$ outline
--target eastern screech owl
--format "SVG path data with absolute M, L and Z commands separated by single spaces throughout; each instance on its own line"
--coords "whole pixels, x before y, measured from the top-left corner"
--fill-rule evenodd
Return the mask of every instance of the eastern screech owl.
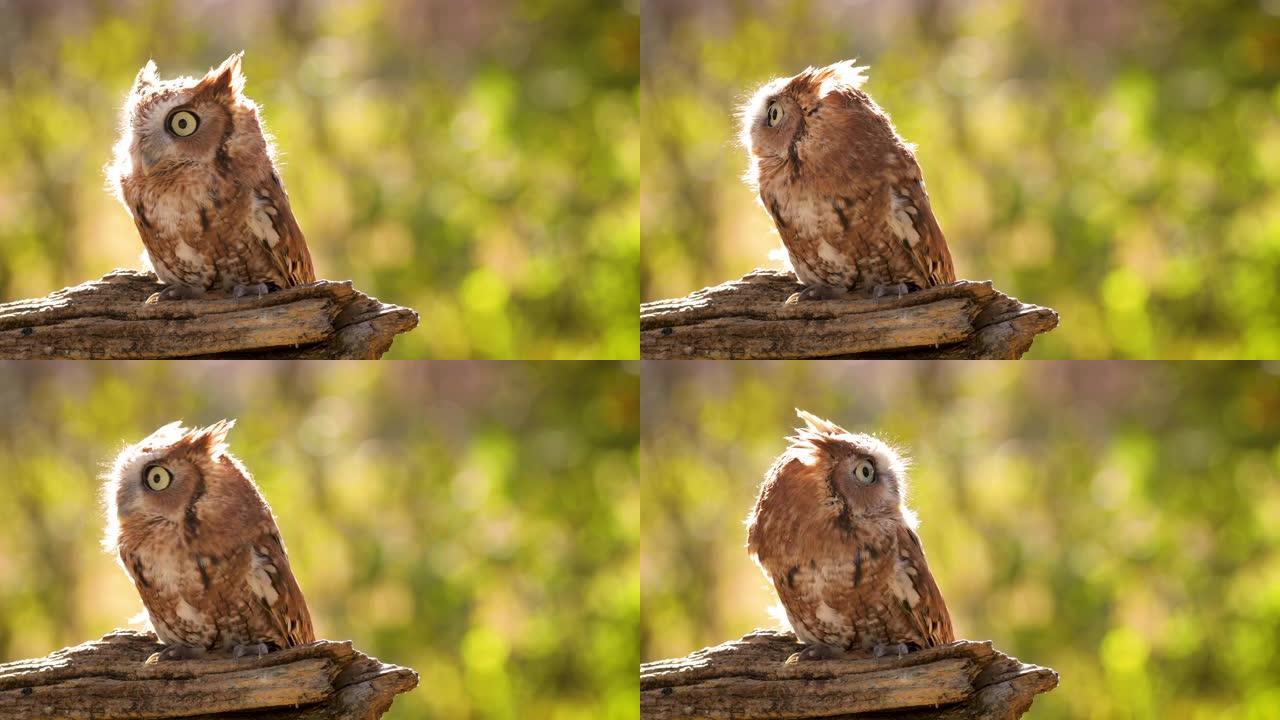
M 151 60 L 138 74 L 124 106 L 120 137 L 107 170 L 110 184 L 135 221 L 152 267 L 166 287 L 147 301 L 195 298 L 211 292 L 236 296 L 254 295 L 315 281 L 311 257 L 275 165 L 275 150 L 258 117 L 257 105 L 243 95 L 242 53 L 237 53 L 199 80 L 184 77 L 162 82 Z
M 253 656 L 315 640 L 308 608 L 290 567 L 285 548 L 270 508 L 243 465 L 229 451 L 224 440 L 234 421 L 224 420 L 204 428 L 186 429 L 178 421 L 159 428 L 147 438 L 122 450 L 106 475 L 103 489 L 108 523 L 103 546 L 118 554 L 119 562 L 134 582 L 158 637 L 167 647 L 147 661 L 194 658 L 211 651 Z
M 748 549 L 777 592 L 795 634 L 807 647 L 789 660 L 836 658 L 849 651 L 870 650 L 877 658 L 887 652 L 903 653 L 954 641 L 954 635 L 947 607 L 928 567 L 915 527 L 918 521 L 906 504 L 906 463 L 892 448 L 873 436 L 853 433 L 798 409 L 807 426 L 789 439 L 789 447 L 772 465 L 761 486 L 755 507 L 748 519 Z
M 807 287 L 787 300 L 837 298 L 855 289 L 876 297 L 954 282 L 956 276 L 947 244 L 933 214 L 913 148 L 899 136 L 886 113 L 861 89 L 865 69 L 847 61 L 768 82 L 743 109 L 741 139 L 749 153 L 748 181 L 772 217 L 800 282 Z

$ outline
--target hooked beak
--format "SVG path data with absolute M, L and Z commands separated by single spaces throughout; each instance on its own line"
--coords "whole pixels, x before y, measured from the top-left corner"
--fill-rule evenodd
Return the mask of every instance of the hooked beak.
M 150 175 L 161 160 L 160 153 L 150 150 L 145 144 L 141 149 L 140 155 L 141 167 L 144 175 Z

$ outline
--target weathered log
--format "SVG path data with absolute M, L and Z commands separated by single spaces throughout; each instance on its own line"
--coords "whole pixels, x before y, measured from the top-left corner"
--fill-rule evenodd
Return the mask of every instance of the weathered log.
M 118 629 L 100 639 L 54 652 L 49 656 L 0 664 L 0 717 L 16 720 L 128 720 L 182 718 L 186 720 L 250 720 L 377 720 L 390 706 L 396 695 L 416 688 L 419 676 L 411 669 L 383 663 L 355 650 L 350 642 L 323 641 L 270 653 L 259 658 L 215 658 L 147 664 L 146 659 L 161 648 L 153 634 Z
M 1021 302 L 996 290 L 990 282 L 963 281 L 908 293 L 900 297 L 806 300 L 788 304 L 786 299 L 801 288 L 792 272 L 758 269 L 737 280 L 697 291 L 686 297 L 641 304 L 641 357 L 645 359 L 784 359 L 862 357 L 925 359 L 1017 359 L 1029 349 L 1036 335 L 1056 328 L 1059 317 L 1054 310 Z
M 162 287 L 152 273 L 118 269 L 98 280 L 57 291 L 43 298 L 16 301 L 0 305 L 0 358 L 141 359 L 215 357 L 258 358 L 377 359 L 389 349 L 396 335 L 417 327 L 418 314 L 409 308 L 386 304 L 357 291 L 349 281 L 324 281 L 277 291 L 255 298 L 212 298 L 193 300 L 167 300 L 149 304 L 145 301 Z
M 896 657 L 819 661 L 808 660 L 787 664 L 788 657 L 802 648 L 791 633 L 758 630 L 738 640 L 694 652 L 687 657 L 644 663 L 640 667 L 641 720 L 771 720 L 817 718 L 836 720 L 840 718 L 914 720 L 941 718 L 948 720 L 1014 720 L 1027 711 L 1036 695 L 1057 687 L 1058 673 L 1048 668 L 1024 664 L 996 650 L 990 642 L 961 641 Z

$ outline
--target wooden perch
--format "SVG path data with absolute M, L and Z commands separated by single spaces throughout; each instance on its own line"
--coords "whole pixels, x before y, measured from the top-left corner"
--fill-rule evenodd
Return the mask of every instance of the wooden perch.
M 788 359 L 850 357 L 990 359 L 1016 359 L 1029 349 L 1036 334 L 1050 331 L 1058 325 L 1058 314 L 1052 309 L 1022 303 L 994 289 L 990 282 L 965 281 L 912 292 L 901 297 L 865 298 L 786 303 L 787 298 L 801 288 L 792 272 L 758 269 L 738 280 L 699 290 L 686 297 L 641 304 L 641 358 L 646 359 Z
M 321 641 L 268 654 L 260 658 L 144 662 L 161 647 L 152 633 L 117 630 L 99 640 L 60 650 L 49 656 L 0 664 L 0 717 L 16 720 L 123 720 L 181 718 L 188 720 L 377 720 L 390 706 L 396 695 L 417 687 L 418 674 L 409 668 L 384 664 L 355 650 L 349 642 Z
M 135 359 L 206 357 L 340 359 L 376 359 L 389 349 L 395 336 L 417 327 L 418 315 L 411 309 L 385 304 L 354 289 L 350 282 L 323 281 L 273 292 L 259 298 L 214 298 L 194 300 L 169 300 L 147 305 L 146 299 L 162 287 L 152 273 L 118 269 L 98 280 L 57 291 L 44 298 L 17 301 L 0 305 L 0 358 Z
M 950 720 L 1014 720 L 1027 711 L 1036 695 L 1057 687 L 1059 675 L 1051 669 L 1024 664 L 994 649 L 990 642 L 961 641 L 896 657 L 825 661 L 803 661 L 786 665 L 787 658 L 802 648 L 791 633 L 758 630 L 740 639 L 694 652 L 687 657 L 642 664 L 640 670 L 641 720 L 720 719 L 759 720 L 850 717 L 881 720 L 922 720 L 929 717 Z

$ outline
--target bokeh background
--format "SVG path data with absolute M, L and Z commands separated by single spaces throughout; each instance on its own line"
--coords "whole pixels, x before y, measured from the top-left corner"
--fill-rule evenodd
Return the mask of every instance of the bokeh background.
M 1028 358 L 1274 358 L 1280 355 L 1280 29 L 1280 3 L 1275 0 L 913 0 L 878 2 L 866 0 L 643 0 L 641 39 L 643 300 L 682 296 L 695 289 L 737 278 L 756 266 L 781 267 L 780 242 L 766 214 L 739 178 L 746 168 L 745 152 L 736 142 L 735 110 L 760 83 L 853 56 L 871 67 L 866 90 L 890 113 L 902 135 L 916 144 L 933 204 L 962 278 L 989 279 L 1009 294 L 1059 310 L 1062 326 L 1037 340 Z
M 758 484 L 798 421 L 792 408 L 802 407 L 854 431 L 873 432 L 904 448 L 914 460 L 910 501 L 921 517 L 921 540 L 961 637 L 993 640 L 998 649 L 1061 673 L 1061 687 L 1035 701 L 1029 719 L 1271 718 L 1280 701 L 1280 466 L 1280 365 L 1213 363 L 662 363 L 645 363 L 641 374 L 642 661 L 678 656 L 776 623 L 769 613 L 777 598 L 746 552 L 744 521 L 754 502 Z
M 110 158 L 123 98 L 146 59 L 154 57 L 162 77 L 200 75 L 235 51 L 245 50 L 246 95 L 258 102 L 283 160 L 282 175 L 321 278 L 353 280 L 362 291 L 419 310 L 423 322 L 415 332 L 397 338 L 390 357 L 491 358 L 629 358 L 638 356 L 638 11 L 626 4 L 573 0 L 489 0 L 461 3 L 444 0 L 122 0 L 117 2 L 0 0 L 0 302 L 43 295 L 123 267 L 139 267 L 140 239 L 125 210 L 106 192 L 102 167 Z
M 419 671 L 420 687 L 398 698 L 387 718 L 530 718 L 581 719 L 637 717 L 638 536 L 639 530 L 637 461 L 638 369 L 616 363 L 281 364 L 279 363 L 0 363 L 0 468 L 0 505 L 7 509 L 0 527 L 0 662 L 42 655 L 122 627 L 143 608 L 131 581 L 99 544 L 103 529 L 98 474 L 122 446 L 175 419 L 202 425 L 227 416 L 239 419 L 228 440 L 272 505 L 320 637 L 351 640 L 363 651 Z

